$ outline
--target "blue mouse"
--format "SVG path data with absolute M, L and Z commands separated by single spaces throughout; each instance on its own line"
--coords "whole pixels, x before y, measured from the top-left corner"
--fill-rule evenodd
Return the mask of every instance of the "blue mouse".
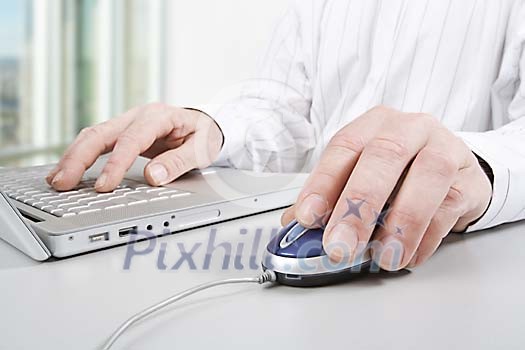
M 269 242 L 263 256 L 262 266 L 264 270 L 271 270 L 275 272 L 279 283 L 286 285 L 298 287 L 309 287 L 327 285 L 345 281 L 363 271 L 367 271 L 372 263 L 368 251 L 356 258 L 353 263 L 346 262 L 338 263 L 331 261 L 323 248 L 323 229 L 309 229 L 302 227 L 297 221 L 293 221 L 285 227 Z

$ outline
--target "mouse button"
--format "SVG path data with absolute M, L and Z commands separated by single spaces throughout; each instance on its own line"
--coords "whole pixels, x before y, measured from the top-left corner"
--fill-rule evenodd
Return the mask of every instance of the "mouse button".
M 289 245 L 285 247 L 278 250 L 277 255 L 285 257 L 296 258 L 309 258 L 318 257 L 326 255 L 326 254 L 323 248 L 323 230 L 320 229 L 316 230 L 308 230 Z
M 279 251 L 281 247 L 280 244 L 283 239 L 287 235 L 291 228 L 298 224 L 297 221 L 294 220 L 284 227 L 274 236 L 271 239 L 267 246 L 267 249 L 270 253 L 275 254 Z
M 267 245 L 267 251 L 273 254 L 277 254 L 280 248 L 280 243 L 282 239 L 281 239 L 278 234 L 277 236 L 274 236 Z
M 281 241 L 281 247 L 283 248 L 290 245 L 306 233 L 307 229 L 298 224 L 296 224 L 283 238 Z

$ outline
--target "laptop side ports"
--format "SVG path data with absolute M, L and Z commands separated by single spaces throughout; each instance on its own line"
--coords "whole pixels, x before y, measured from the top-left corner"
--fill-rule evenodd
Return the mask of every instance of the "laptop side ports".
M 109 241 L 109 232 L 104 232 L 106 233 L 102 233 L 89 236 L 89 240 L 92 244 L 93 243 L 104 241 Z
M 134 227 L 130 227 L 119 229 L 119 237 L 122 238 L 127 237 L 131 235 L 136 235 L 138 232 L 138 227 L 136 226 L 132 226 Z

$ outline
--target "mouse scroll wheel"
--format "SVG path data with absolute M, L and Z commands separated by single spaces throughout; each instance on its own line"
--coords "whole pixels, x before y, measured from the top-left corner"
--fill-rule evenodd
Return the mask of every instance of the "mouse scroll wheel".
M 281 248 L 285 248 L 290 246 L 291 245 L 301 237 L 309 230 L 305 228 L 298 224 L 296 224 L 282 239 L 280 244 Z

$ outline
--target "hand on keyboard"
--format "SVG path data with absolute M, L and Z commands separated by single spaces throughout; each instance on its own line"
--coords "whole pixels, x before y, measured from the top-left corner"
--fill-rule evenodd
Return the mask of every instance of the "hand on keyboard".
M 223 140 L 222 132 L 214 121 L 207 115 L 199 111 L 182 109 L 159 104 L 150 104 L 135 108 L 118 117 L 101 124 L 84 129 L 65 153 L 56 167 L 47 175 L 46 180 L 54 189 L 61 191 L 69 191 L 79 183 L 85 171 L 103 154 L 113 152 L 94 185 L 96 192 L 110 192 L 120 184 L 126 173 L 138 156 L 142 155 L 152 159 L 145 168 L 144 175 L 149 184 L 153 186 L 160 186 L 171 182 L 190 170 L 209 166 L 218 156 Z
M 49 187 L 43 180 L 44 175 L 51 170 L 49 166 L 0 170 L 0 189 L 12 199 L 33 207 L 58 217 L 66 217 L 85 214 L 137 205 L 183 197 L 191 195 L 189 192 L 172 188 L 158 187 L 151 187 L 135 181 L 126 179 L 121 182 L 114 191 L 107 193 L 97 193 L 93 187 L 96 179 L 84 178 L 74 189 L 63 192 L 58 192 Z

